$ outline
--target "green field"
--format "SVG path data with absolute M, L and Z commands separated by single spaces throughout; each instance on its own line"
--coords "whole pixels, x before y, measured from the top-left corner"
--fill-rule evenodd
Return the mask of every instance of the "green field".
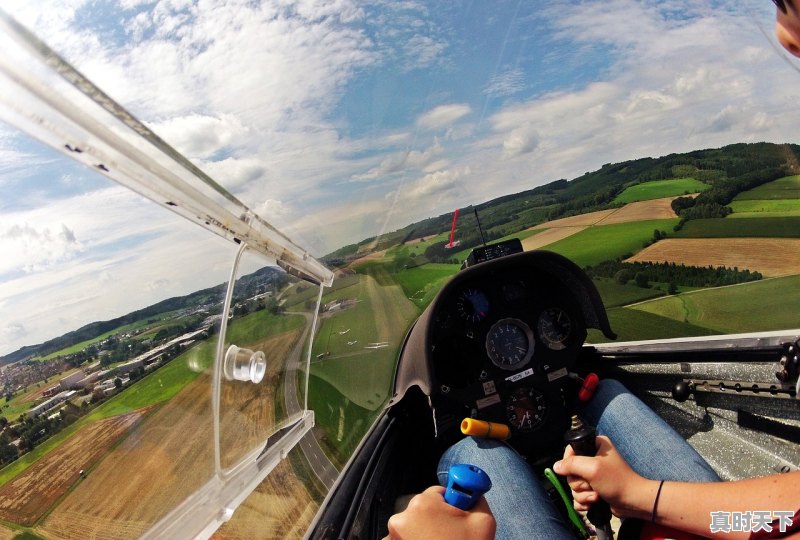
M 726 287 L 700 290 L 638 304 L 630 309 L 656 315 L 710 329 L 718 333 L 737 333 L 800 328 L 800 315 L 796 307 L 800 301 L 800 275 L 786 277 L 769 279 Z
M 309 408 L 315 411 L 315 423 L 326 432 L 322 442 L 337 468 L 341 469 L 354 451 L 378 414 L 379 410 L 371 410 L 361 407 L 347 399 L 332 385 L 320 378 L 312 375 L 309 381 Z
M 449 240 L 449 231 L 432 236 L 425 237 L 425 239 L 421 241 L 416 241 L 393 247 L 387 251 L 387 255 L 393 255 L 418 256 L 423 255 L 425 251 L 428 247 L 437 243 L 447 243 Z
M 616 307 L 608 310 L 608 315 L 612 330 L 618 335 L 616 342 L 661 339 L 695 336 L 712 335 L 718 333 L 712 330 L 688 323 L 679 321 L 663 316 L 626 307 Z M 591 329 L 587 338 L 587 343 L 595 343 L 614 342 L 604 336 L 600 331 Z
M 800 217 L 800 199 L 777 199 L 769 200 L 762 199 L 758 200 L 737 200 L 729 204 L 733 211 L 729 218 L 741 218 L 768 217 L 772 214 L 776 216 L 787 216 Z
M 662 290 L 655 288 L 642 288 L 630 283 L 623 285 L 610 278 L 594 278 L 593 282 L 596 286 L 606 308 L 622 306 L 637 302 L 662 296 L 665 294 Z
M 616 224 L 591 227 L 574 235 L 544 247 L 544 249 L 557 252 L 569 258 L 581 267 L 592 265 L 629 254 L 633 254 L 643 249 L 643 244 L 652 238 L 655 229 L 671 232 L 678 219 L 655 220 Z
M 54 358 L 58 356 L 63 356 L 77 352 L 95 343 L 102 341 L 110 336 L 114 334 L 133 331 L 147 326 L 156 316 L 160 320 L 165 317 L 165 313 L 160 315 L 151 317 L 145 320 L 136 321 L 136 322 L 121 326 L 105 333 L 92 339 L 81 342 L 69 347 L 65 348 L 42 357 L 34 358 L 34 360 L 41 361 L 46 361 Z
M 680 178 L 674 179 L 653 181 L 637 184 L 627 188 L 614 199 L 613 203 L 627 203 L 701 192 L 711 188 L 708 184 L 699 181 L 693 178 Z
M 769 238 L 800 238 L 800 217 L 754 217 L 747 219 L 733 219 L 729 218 L 700 219 L 687 221 L 682 229 L 669 235 L 676 238 L 746 238 L 760 237 Z
M 402 270 L 392 275 L 403 290 L 407 297 L 421 309 L 425 308 L 442 287 L 459 269 L 459 265 L 430 263 L 422 266 Z
M 800 199 L 800 174 L 779 179 L 762 185 L 750 190 L 741 193 L 736 196 L 734 201 L 753 200 L 799 199 Z

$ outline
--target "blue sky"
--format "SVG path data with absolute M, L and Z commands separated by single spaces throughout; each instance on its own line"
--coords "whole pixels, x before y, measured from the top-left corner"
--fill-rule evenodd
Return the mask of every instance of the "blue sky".
M 283 0 L 272 2 L 162 0 L 52 1 L 9 0 L 3 6 L 108 93 L 262 216 L 315 254 L 469 204 L 563 178 L 572 178 L 609 162 L 748 141 L 797 142 L 797 75 L 771 39 L 771 5 L 768 1 L 722 2 L 703 0 L 550 2 Z M 94 320 L 113 317 L 162 299 L 223 281 L 232 259 L 232 249 L 4 125 L 0 129 L 0 246 L 7 255 L 0 264 L 0 354 L 55 336 Z

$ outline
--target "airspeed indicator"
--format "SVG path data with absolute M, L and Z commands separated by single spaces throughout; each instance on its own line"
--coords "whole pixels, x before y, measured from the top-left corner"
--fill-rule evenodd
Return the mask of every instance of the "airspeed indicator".
M 498 321 L 490 328 L 486 340 L 486 348 L 488 356 L 494 365 L 505 370 L 515 370 L 524 366 L 528 363 L 533 354 L 534 348 L 534 343 L 532 331 L 523 321 L 512 318 L 506 318 Z

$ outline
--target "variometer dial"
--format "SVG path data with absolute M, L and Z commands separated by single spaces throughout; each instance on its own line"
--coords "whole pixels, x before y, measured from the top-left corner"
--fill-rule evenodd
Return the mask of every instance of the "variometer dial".
M 498 321 L 490 328 L 486 340 L 486 348 L 488 356 L 495 366 L 505 370 L 515 370 L 527 364 L 532 356 L 534 349 L 534 342 L 532 332 L 525 322 L 512 318 L 506 318 Z
M 529 432 L 534 430 L 540 426 L 545 420 L 548 410 L 547 401 L 543 394 L 537 390 L 532 388 L 518 388 L 506 399 L 506 415 L 509 423 L 513 430 L 524 432 Z
M 457 311 L 462 318 L 470 322 L 475 323 L 479 322 L 485 318 L 489 311 L 489 301 L 485 293 L 478 289 L 469 288 L 460 293 L 456 301 L 456 307 Z
M 556 307 L 546 309 L 540 314 L 537 324 L 537 332 L 542 342 L 551 350 L 561 350 L 565 349 L 572 331 L 572 320 L 566 310 Z

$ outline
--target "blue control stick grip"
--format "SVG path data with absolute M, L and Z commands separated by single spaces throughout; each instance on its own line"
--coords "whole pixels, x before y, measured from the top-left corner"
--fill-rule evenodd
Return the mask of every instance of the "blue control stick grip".
M 491 488 L 492 484 L 488 475 L 481 469 L 475 465 L 463 464 L 458 464 L 450 467 L 448 474 L 448 484 L 444 497 L 446 502 L 453 506 L 463 510 L 468 510 L 473 507 L 480 497 Z

